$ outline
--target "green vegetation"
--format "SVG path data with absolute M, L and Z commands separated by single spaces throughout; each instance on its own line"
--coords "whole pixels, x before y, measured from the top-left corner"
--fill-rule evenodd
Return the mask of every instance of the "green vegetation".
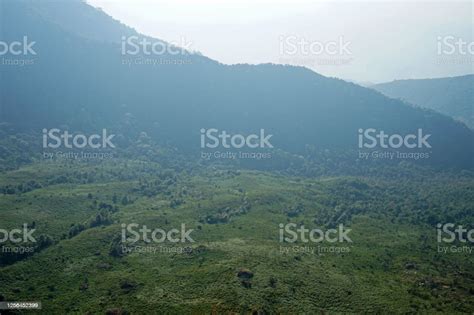
M 0 296 L 5 300 L 41 301 L 47 314 L 120 312 L 133 314 L 154 313 L 164 309 L 168 313 L 264 313 L 365 312 L 384 313 L 388 309 L 403 313 L 418 312 L 468 313 L 474 309 L 474 290 L 473 255 L 468 253 L 444 254 L 437 252 L 436 225 L 439 221 L 468 225 L 473 221 L 473 181 L 459 176 L 445 176 L 434 181 L 379 178 L 359 177 L 299 177 L 251 170 L 221 170 L 211 167 L 193 171 L 176 172 L 151 162 L 111 161 L 96 165 L 68 162 L 64 164 L 39 163 L 2 173 L 0 185 L 18 186 L 33 180 L 38 184 L 27 190 L 1 194 L 2 226 L 9 228 L 20 227 L 26 218 L 35 225 L 38 234 L 47 235 L 52 241 L 24 259 L 3 262 L 0 272 Z M 318 246 L 299 241 L 295 244 L 279 243 L 279 223 L 291 223 L 313 228 L 330 228 L 342 223 L 352 230 L 349 252 L 340 253 L 280 252 L 280 246 Z M 183 223 L 193 230 L 194 243 L 182 244 L 164 243 L 162 248 L 185 247 L 184 252 L 122 253 L 120 240 L 122 223 L 135 223 L 165 229 L 178 228 Z M 60 182 L 52 180 L 61 174 L 66 178 Z M 323 242 L 322 247 L 340 246 Z M 95 173 L 93 180 L 86 176 Z
M 442 253 L 437 238 L 438 224 L 451 223 L 474 229 L 474 131 L 453 118 L 472 123 L 472 77 L 416 83 L 406 94 L 396 96 L 452 116 L 421 108 L 349 82 L 318 74 L 306 68 L 271 64 L 245 64 L 225 65 L 194 52 L 179 54 L 184 64 L 124 65 L 126 58 L 147 59 L 151 57 L 145 50 L 126 57 L 121 50 L 124 38 L 143 35 L 80 0 L 60 1 L 0 0 L 1 41 L 15 41 L 26 37 L 35 43 L 34 62 L 26 67 L 1 66 L 0 83 L 0 301 L 41 301 L 42 311 L 16 311 L 12 314 L 279 314 L 358 313 L 449 314 L 474 312 L 474 257 L 471 251 Z M 294 243 L 282 241 L 285 226 L 324 231 L 346 228 L 353 242 L 305 242 L 302 236 Z M 202 142 L 210 127 L 222 133 L 222 141 L 208 147 Z M 134 233 L 146 226 L 159 242 L 149 242 L 145 235 L 132 243 Z M 86 143 L 69 145 L 70 138 L 111 140 L 110 145 Z M 34 229 L 34 239 L 19 243 L 5 234 L 23 234 Z M 364 130 L 377 132 L 380 140 L 364 148 Z M 248 143 L 227 145 L 224 140 L 232 134 Z M 459 240 L 442 246 L 474 247 Z M 179 57 L 167 52 L 158 57 L 163 61 Z M 403 142 L 385 145 L 385 137 Z M 237 152 L 243 155 L 237 160 L 227 158 Z M 408 144 L 407 139 L 417 139 L 418 145 Z M 2 53 L 7 59 L 21 56 Z M 407 91 L 404 83 L 395 92 Z M 155 44 L 164 42 L 146 36 Z M 252 138 L 261 143 L 249 145 Z

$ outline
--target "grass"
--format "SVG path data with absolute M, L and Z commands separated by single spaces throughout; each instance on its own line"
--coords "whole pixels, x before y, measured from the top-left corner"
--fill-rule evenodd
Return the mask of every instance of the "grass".
M 474 309 L 474 279 L 472 254 L 457 254 L 443 255 L 436 252 L 436 230 L 402 209 L 398 215 L 392 207 L 398 190 L 408 191 L 406 210 L 416 208 L 414 201 L 422 195 L 434 195 L 429 209 L 440 209 L 449 205 L 456 209 L 466 204 L 472 206 L 463 186 L 445 190 L 443 183 L 419 185 L 408 188 L 394 183 L 358 178 L 341 178 L 304 179 L 253 171 L 240 171 L 234 174 L 209 170 L 196 175 L 184 174 L 166 190 L 151 196 L 143 196 L 137 188 L 140 180 L 157 177 L 151 172 L 143 175 L 141 163 L 131 164 L 127 169 L 127 181 L 105 177 L 92 183 L 52 184 L 29 192 L 12 195 L 0 195 L 1 228 L 17 227 L 26 222 L 36 221 L 38 232 L 52 236 L 56 243 L 25 260 L 0 268 L 0 294 L 8 300 L 41 301 L 46 314 L 96 314 L 116 307 L 134 314 L 147 313 L 191 314 L 210 313 L 244 313 L 259 312 L 292 314 L 324 312 L 335 313 L 403 313 L 420 312 L 467 313 Z M 109 255 L 112 240 L 120 236 L 122 223 L 136 223 L 163 229 L 177 228 L 183 223 L 194 230 L 192 236 L 197 242 L 183 245 L 192 247 L 192 253 L 132 253 L 119 258 Z M 311 227 L 327 228 L 327 222 L 339 219 L 352 230 L 348 253 L 280 253 L 280 246 L 294 246 L 279 243 L 279 223 L 291 222 Z M 135 201 L 125 205 L 116 202 L 120 211 L 113 213 L 113 224 L 86 229 L 72 238 L 62 238 L 72 223 L 84 223 L 96 214 L 93 201 L 111 203 L 114 195 L 128 195 Z M 63 171 L 38 164 L 0 175 L 0 183 L 17 184 L 33 178 L 43 183 Z M 201 219 L 227 209 L 239 209 L 245 197 L 250 204 L 249 211 L 233 213 L 226 223 L 208 224 Z M 252 272 L 251 287 L 245 287 L 236 274 L 244 267 Z M 303 211 L 291 217 L 284 210 L 302 204 Z M 103 169 L 114 172 L 124 165 L 105 164 Z M 179 195 L 183 202 L 171 208 L 171 201 Z M 74 166 L 71 172 L 90 169 L 87 165 Z M 448 196 L 462 196 L 455 202 Z M 297 242 L 297 246 L 318 246 Z M 166 242 L 167 247 L 177 246 Z M 464 184 L 472 187 L 472 181 Z

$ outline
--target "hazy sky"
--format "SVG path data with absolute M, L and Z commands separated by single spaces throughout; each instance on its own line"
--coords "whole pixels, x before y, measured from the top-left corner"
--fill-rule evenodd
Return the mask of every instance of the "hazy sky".
M 245 63 L 282 63 L 304 65 L 321 74 L 361 82 L 379 82 L 397 79 L 439 77 L 474 73 L 473 1 L 398 1 L 278 0 L 86 0 L 91 4 L 102 9 L 109 14 L 140 32 L 161 39 L 178 43 L 191 43 L 190 47 L 211 58 L 226 64 Z

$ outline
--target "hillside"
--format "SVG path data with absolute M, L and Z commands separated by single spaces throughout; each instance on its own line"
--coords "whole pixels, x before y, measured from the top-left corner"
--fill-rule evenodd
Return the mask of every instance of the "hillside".
M 189 49 L 174 55 L 177 47 L 140 33 L 81 1 L 0 0 L 0 41 L 29 43 L 34 52 L 23 55 L 8 53 L 0 56 L 0 314 L 15 314 L 321 314 L 471 314 L 474 309 L 474 246 L 470 236 L 474 230 L 474 131 L 439 108 L 419 108 L 414 101 L 386 93 L 391 84 L 368 88 L 335 78 L 326 77 L 302 67 L 267 64 L 224 65 Z M 474 87 L 458 77 L 447 94 L 439 97 L 451 110 L 455 93 L 459 100 L 456 104 L 464 110 Z M 42 310 L 4 311 L 2 302 L 41 302 Z M 427 83 L 423 93 L 413 92 L 421 103 L 435 84 Z M 165 50 L 149 53 L 153 44 Z M 146 44 L 135 51 L 139 40 Z
M 376 129 L 391 134 L 411 134 L 420 129 L 430 135 L 430 158 L 415 162 L 443 168 L 473 168 L 472 160 L 474 132 L 451 119 L 435 112 L 418 109 L 397 100 L 390 99 L 369 89 L 337 79 L 325 77 L 303 68 L 267 64 L 254 66 L 250 65 L 225 66 L 198 54 L 192 54 L 186 51 L 179 55 L 122 55 L 120 45 L 112 38 L 110 42 L 89 37 L 84 33 L 79 35 L 73 26 L 61 27 L 59 17 L 49 21 L 51 6 L 39 6 L 39 1 L 24 0 L 3 5 L 2 36 L 7 39 L 21 38 L 25 34 L 35 40 L 35 63 L 19 70 L 14 67 L 2 67 L 1 121 L 21 127 L 28 132 L 38 132 L 44 128 L 66 126 L 73 131 L 90 131 L 106 128 L 120 132 L 124 127 L 129 137 L 144 132 L 158 143 L 199 154 L 199 129 L 215 128 L 234 133 L 250 133 L 263 129 L 273 135 L 274 147 L 295 154 L 306 154 L 307 146 L 314 146 L 319 151 L 344 151 L 352 160 L 357 159 L 357 138 L 359 129 Z M 84 3 L 64 6 L 63 15 L 75 15 L 74 24 L 96 23 L 98 29 L 108 29 L 113 35 L 123 31 L 125 26 L 99 12 L 92 20 L 87 10 L 79 10 L 75 7 Z M 156 60 L 156 65 L 136 64 L 128 65 L 129 60 Z M 126 34 L 132 31 L 125 27 Z
M 467 75 L 465 76 L 433 79 L 401 80 L 374 85 L 371 87 L 389 97 L 394 98 L 401 99 L 421 107 L 432 109 L 449 116 L 464 123 L 472 129 L 474 128 L 474 92 L 473 88 L 474 84 L 474 75 Z

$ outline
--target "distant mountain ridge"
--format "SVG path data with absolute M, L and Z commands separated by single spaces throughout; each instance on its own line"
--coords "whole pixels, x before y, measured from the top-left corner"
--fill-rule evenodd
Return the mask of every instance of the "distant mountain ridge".
M 398 80 L 391 82 L 373 85 L 372 88 L 392 98 L 398 98 L 419 106 L 432 109 L 449 116 L 464 123 L 472 129 L 474 129 L 474 74 L 462 76 L 445 78 L 427 79 Z
M 37 52 L 34 65 L 22 67 L 1 66 L 0 120 L 31 130 L 64 126 L 73 130 L 91 130 L 120 127 L 128 133 L 145 132 L 160 143 L 191 152 L 199 151 L 200 128 L 214 128 L 245 134 L 264 129 L 274 135 L 272 139 L 276 148 L 296 154 L 304 154 L 308 146 L 331 152 L 346 150 L 357 151 L 358 130 L 370 128 L 398 134 L 415 133 L 419 128 L 431 135 L 432 157 L 425 163 L 445 167 L 473 168 L 472 149 L 473 131 L 449 118 L 435 112 L 415 108 L 398 100 L 389 99 L 376 91 L 337 79 L 324 77 L 305 68 L 267 64 L 226 66 L 201 55 L 189 53 L 176 56 L 168 53 L 150 56 L 141 52 L 136 55 L 123 55 L 118 36 L 143 36 L 82 1 L 60 2 L 61 10 L 50 2 L 20 0 L 13 2 L 2 2 L 1 33 L 2 40 L 16 40 L 26 35 L 36 42 L 35 48 Z M 131 62 L 153 60 L 158 64 L 126 64 L 127 60 Z M 108 30 L 96 35 L 95 29 Z

